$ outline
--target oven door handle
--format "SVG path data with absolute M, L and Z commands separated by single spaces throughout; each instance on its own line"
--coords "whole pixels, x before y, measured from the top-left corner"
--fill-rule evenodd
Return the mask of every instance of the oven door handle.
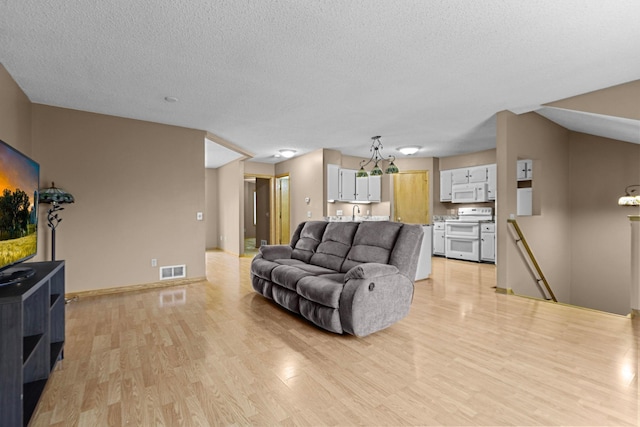
M 480 238 L 480 236 L 455 236 L 447 235 L 445 236 L 447 240 L 453 239 L 458 240 L 479 240 Z

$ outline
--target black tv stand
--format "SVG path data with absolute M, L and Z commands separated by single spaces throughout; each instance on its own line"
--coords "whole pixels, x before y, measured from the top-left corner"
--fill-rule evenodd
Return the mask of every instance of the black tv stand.
M 27 279 L 35 275 L 35 269 L 30 267 L 21 266 L 17 267 L 12 267 L 7 269 L 0 272 L 0 286 L 4 286 L 13 284 L 18 283 Z
M 0 287 L 0 426 L 27 426 L 32 416 L 52 370 L 62 357 L 65 338 L 65 268 L 64 261 L 29 263 L 23 266 L 33 269 L 34 274 L 14 285 Z

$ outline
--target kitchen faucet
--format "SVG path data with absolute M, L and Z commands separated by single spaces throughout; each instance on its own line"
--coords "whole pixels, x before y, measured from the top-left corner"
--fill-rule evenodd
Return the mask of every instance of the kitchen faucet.
M 352 220 L 355 221 L 355 210 L 357 207 L 357 211 L 359 215 L 360 213 L 360 209 L 359 205 L 354 205 L 352 211 Z

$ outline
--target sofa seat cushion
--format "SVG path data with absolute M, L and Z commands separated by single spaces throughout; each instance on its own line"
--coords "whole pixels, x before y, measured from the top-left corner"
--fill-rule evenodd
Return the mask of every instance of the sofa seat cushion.
M 333 270 L 319 266 L 314 265 L 310 264 L 306 264 L 304 265 L 296 265 L 295 267 L 315 275 L 319 275 L 336 274 L 337 272 Z
M 299 295 L 308 300 L 313 301 L 327 307 L 338 308 L 341 294 L 344 286 L 344 274 L 336 273 L 338 274 L 330 274 L 312 277 L 306 277 L 302 278 L 298 281 L 296 290 Z
M 310 263 L 332 269 L 336 271 L 340 271 L 342 264 L 350 249 L 355 234 L 358 228 L 358 223 L 352 222 L 340 223 L 342 222 L 334 222 L 327 225 L 321 242 L 318 246 L 315 252 L 310 259 Z
M 388 264 L 392 250 L 395 246 L 398 235 L 403 225 L 402 223 L 391 222 L 387 221 L 375 222 L 362 222 L 359 227 L 354 237 L 353 244 L 342 266 L 340 271 L 345 273 L 353 267 L 362 263 L 368 263 L 370 262 L 384 264 Z
M 300 266 L 307 265 L 306 263 L 300 260 L 294 259 L 278 259 L 274 261 L 280 265 Z
M 281 265 L 273 269 L 271 275 L 271 281 L 276 284 L 295 292 L 298 281 L 303 278 L 309 276 L 315 277 L 316 275 L 312 273 L 293 266 Z
M 271 261 L 261 258 L 255 258 L 252 262 L 251 271 L 252 274 L 263 279 L 271 280 L 271 274 L 273 269 L 281 265 L 278 261 Z

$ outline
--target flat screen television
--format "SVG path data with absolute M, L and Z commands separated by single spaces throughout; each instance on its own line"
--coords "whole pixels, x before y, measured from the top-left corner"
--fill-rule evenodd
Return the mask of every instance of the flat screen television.
M 27 265 L 21 263 L 35 256 L 37 251 L 38 194 L 39 188 L 39 164 L 6 143 L 0 140 L 0 286 L 16 283 L 32 275 L 35 271 Z

